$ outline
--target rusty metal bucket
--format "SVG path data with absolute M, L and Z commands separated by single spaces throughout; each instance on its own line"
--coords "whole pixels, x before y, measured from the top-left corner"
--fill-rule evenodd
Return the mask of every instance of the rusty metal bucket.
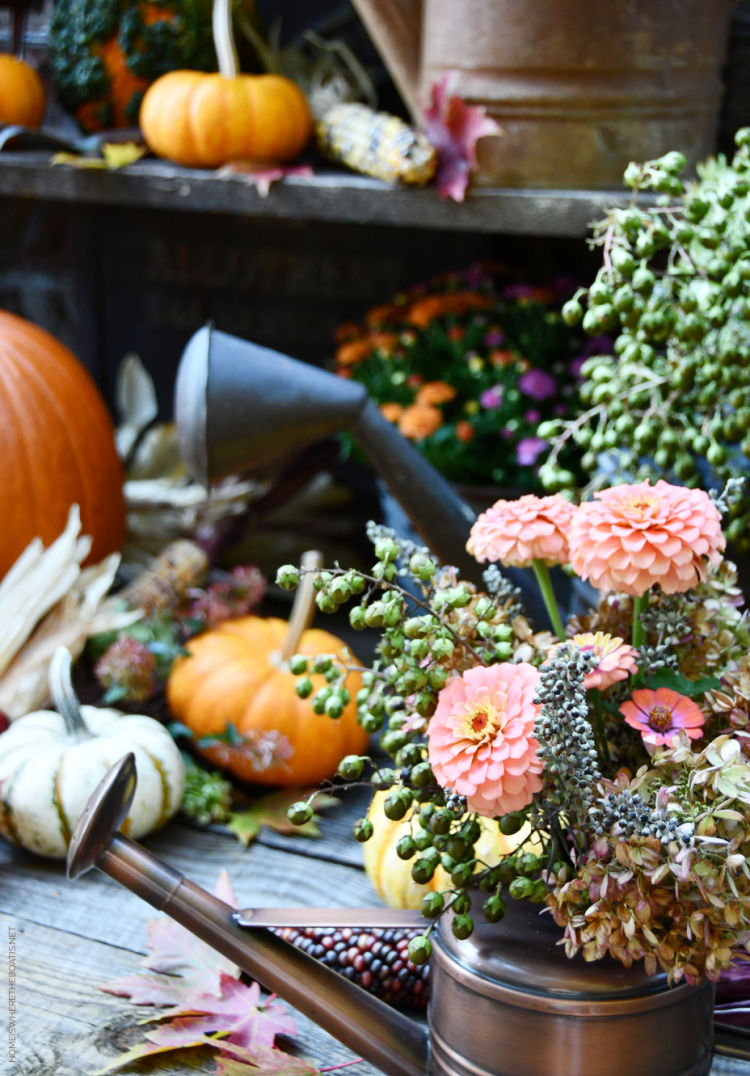
M 353 0 L 413 112 L 428 101 L 431 82 L 455 71 L 455 92 L 469 104 L 483 106 L 502 128 L 502 135 L 479 141 L 477 184 L 511 187 L 621 189 L 623 170 L 631 160 L 642 161 L 679 149 L 693 165 L 715 151 L 723 88 L 721 74 L 728 42 L 732 0 L 613 0 L 594 4 L 582 0 L 420 0 Z

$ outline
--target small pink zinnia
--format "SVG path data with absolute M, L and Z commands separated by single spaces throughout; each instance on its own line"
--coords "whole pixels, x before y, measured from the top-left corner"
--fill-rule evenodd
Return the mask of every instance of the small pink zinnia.
M 583 682 L 585 688 L 596 688 L 603 691 L 614 683 L 624 680 L 629 675 L 637 671 L 636 659 L 638 655 L 638 651 L 618 637 L 599 631 L 595 633 L 580 633 L 565 641 L 574 644 L 584 653 L 594 653 L 598 664 L 586 674 Z M 561 643 L 553 647 L 550 654 L 561 646 L 566 644 Z
M 725 544 L 719 512 L 705 491 L 675 486 L 659 479 L 653 487 L 647 481 L 634 485 L 620 485 L 595 493 L 595 499 L 580 505 L 571 523 L 569 532 L 570 562 L 576 574 L 601 590 L 612 590 L 641 597 L 655 583 L 667 594 L 687 591 L 706 576 L 705 558 L 712 564 L 719 563 Z
M 631 699 L 622 704 L 619 710 L 623 715 L 627 724 L 641 732 L 644 741 L 655 746 L 670 745 L 679 730 L 684 729 L 691 740 L 702 736 L 702 727 L 705 723 L 705 716 L 699 706 L 688 697 L 668 688 L 654 689 L 639 689 L 634 692 Z
M 540 775 L 544 765 L 537 755 L 539 745 L 532 734 L 539 706 L 533 702 L 539 683 L 539 670 L 527 663 L 501 663 L 487 668 L 480 666 L 472 668 L 449 681 L 439 694 L 437 708 L 428 726 L 429 760 L 438 783 L 466 797 L 468 809 L 490 818 L 518 810 L 528 805 L 542 786 Z
M 528 567 L 536 559 L 552 564 L 565 564 L 569 557 L 567 534 L 576 509 L 574 505 L 557 494 L 541 498 L 534 495 L 526 495 L 514 500 L 499 500 L 477 518 L 471 529 L 467 549 L 479 562 L 498 561 L 507 566 Z

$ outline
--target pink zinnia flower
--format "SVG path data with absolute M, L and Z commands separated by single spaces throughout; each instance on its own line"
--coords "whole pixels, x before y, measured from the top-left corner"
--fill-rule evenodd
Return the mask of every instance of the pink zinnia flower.
M 565 642 L 574 643 L 583 653 L 593 653 L 597 659 L 597 665 L 584 676 L 584 688 L 596 688 L 604 690 L 616 682 L 626 679 L 628 675 L 637 671 L 636 659 L 638 652 L 621 638 L 599 631 L 595 633 L 580 633 Z M 550 655 L 561 646 L 566 644 L 561 643 L 551 648 Z
M 631 699 L 622 704 L 619 710 L 623 715 L 627 724 L 641 732 L 644 742 L 657 746 L 670 745 L 679 730 L 684 729 L 691 740 L 702 736 L 702 727 L 705 723 L 705 716 L 699 706 L 688 697 L 668 688 L 654 689 L 641 689 L 634 692 Z
M 518 810 L 529 804 L 542 786 L 540 775 L 544 765 L 537 755 L 539 745 L 532 734 L 539 706 L 533 702 L 539 682 L 539 670 L 527 663 L 502 663 L 488 668 L 477 666 L 450 680 L 439 694 L 437 708 L 428 726 L 429 760 L 438 783 L 466 797 L 468 809 L 490 818 Z
M 634 485 L 620 485 L 595 493 L 595 499 L 580 505 L 570 525 L 570 563 L 577 574 L 598 589 L 615 591 L 641 597 L 653 584 L 659 584 L 664 593 L 684 592 L 706 577 L 705 560 L 717 564 L 725 547 L 719 512 L 704 491 L 684 488 L 659 480 L 653 487 L 647 481 Z
M 515 500 L 500 500 L 479 516 L 471 528 L 467 549 L 480 563 L 487 561 L 499 561 L 505 565 L 528 567 L 535 558 L 550 564 L 562 564 L 568 561 L 568 548 L 567 533 L 576 507 L 558 494 L 542 498 L 528 494 Z

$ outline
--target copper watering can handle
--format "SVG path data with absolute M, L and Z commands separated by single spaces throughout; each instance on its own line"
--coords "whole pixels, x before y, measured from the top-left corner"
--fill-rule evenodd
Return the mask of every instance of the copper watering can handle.
M 185 927 L 229 959 L 266 988 L 282 997 L 344 1044 L 391 1076 L 423 1076 L 430 1071 L 428 1033 L 423 1027 L 263 927 L 247 930 L 240 923 L 251 919 L 253 910 L 239 912 L 193 883 L 131 839 L 116 831 L 127 816 L 136 785 L 135 757 L 131 752 L 110 769 L 90 798 L 72 836 L 67 859 L 68 878 L 74 879 L 94 866 Z M 367 910 L 352 914 L 358 925 L 377 925 Z M 305 917 L 317 926 L 316 914 L 300 908 L 295 925 L 305 925 Z M 387 925 L 415 925 L 415 920 L 398 912 Z M 346 913 L 325 911 L 326 916 L 334 914 L 339 926 Z

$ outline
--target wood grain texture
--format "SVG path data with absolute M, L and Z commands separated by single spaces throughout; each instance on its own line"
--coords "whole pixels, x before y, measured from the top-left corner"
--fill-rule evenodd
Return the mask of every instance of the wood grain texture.
M 411 189 L 352 174 L 319 172 L 310 178 L 290 177 L 272 186 L 267 197 L 261 197 L 251 184 L 237 176 L 218 177 L 214 172 L 183 168 L 158 160 L 145 160 L 113 172 L 52 166 L 48 152 L 7 150 L 0 153 L 0 195 L 55 201 L 218 213 L 258 218 L 323 221 L 483 233 L 581 238 L 590 234 L 590 223 L 605 216 L 609 207 L 628 205 L 630 195 L 623 190 L 601 191 L 500 189 L 484 187 L 472 188 L 463 203 L 441 200 L 433 188 Z

